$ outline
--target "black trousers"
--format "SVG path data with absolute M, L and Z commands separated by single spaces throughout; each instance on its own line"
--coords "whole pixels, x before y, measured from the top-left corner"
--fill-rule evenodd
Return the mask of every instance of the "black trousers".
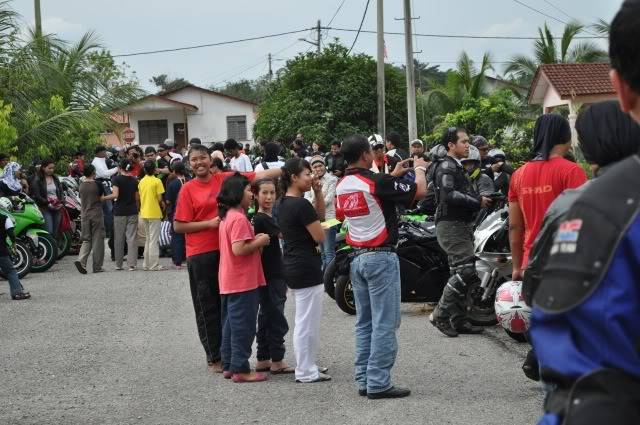
M 267 285 L 259 288 L 260 305 L 258 319 L 258 329 L 256 338 L 257 342 L 257 358 L 259 361 L 270 360 L 278 362 L 283 360 L 285 353 L 284 336 L 288 333 L 289 327 L 284 312 L 287 287 L 284 279 L 268 279 Z
M 192 256 L 187 259 L 188 272 L 191 292 L 199 337 L 205 351 L 208 363 L 218 362 L 221 358 L 220 352 L 222 335 L 221 300 L 219 289 L 218 274 L 220 254 L 218 250 Z

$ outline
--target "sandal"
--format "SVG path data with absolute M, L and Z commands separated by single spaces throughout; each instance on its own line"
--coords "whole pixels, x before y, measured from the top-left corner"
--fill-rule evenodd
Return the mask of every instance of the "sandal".
M 27 293 L 22 292 L 12 296 L 13 301 L 14 300 L 23 300 L 30 299 L 31 297 L 31 295 Z
M 271 374 L 274 375 L 287 374 L 291 374 L 295 373 L 295 369 L 296 368 L 287 366 L 279 369 L 274 370 L 270 370 Z

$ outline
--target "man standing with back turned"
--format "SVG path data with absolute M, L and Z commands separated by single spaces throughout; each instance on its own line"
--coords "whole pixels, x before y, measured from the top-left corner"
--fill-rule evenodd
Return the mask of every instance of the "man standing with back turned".
M 416 180 L 414 184 L 397 178 L 407 171 L 404 161 L 399 162 L 391 175 L 370 172 L 373 161 L 373 154 L 368 139 L 360 135 L 354 135 L 346 139 L 340 151 L 348 165 L 344 178 L 337 184 L 337 217 L 346 219 L 348 223 L 347 241 L 354 249 L 351 265 L 351 278 L 356 306 L 356 328 L 355 377 L 360 395 L 373 399 L 407 397 L 411 390 L 392 386 L 390 371 L 394 364 L 397 353 L 396 331 L 400 324 L 400 274 L 399 261 L 395 251 L 398 240 L 398 220 L 396 208 L 398 203 L 408 207 L 417 199 L 423 198 L 426 193 L 426 162 L 421 158 L 415 159 Z

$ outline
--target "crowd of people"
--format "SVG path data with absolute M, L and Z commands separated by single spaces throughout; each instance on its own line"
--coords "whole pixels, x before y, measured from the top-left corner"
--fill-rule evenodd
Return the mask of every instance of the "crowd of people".
M 355 340 L 355 380 L 358 393 L 371 399 L 407 397 L 411 390 L 394 385 L 391 375 L 398 349 L 396 334 L 400 325 L 400 268 L 397 253 L 399 213 L 407 208 L 418 208 L 434 216 L 438 243 L 447 254 L 451 275 L 429 320 L 446 337 L 483 332 L 467 318 L 467 291 L 480 280 L 475 265 L 473 234 L 479 212 L 501 197 L 507 197 L 513 280 L 524 280 L 524 295 L 533 310 L 529 340 L 533 347 L 523 367 L 526 376 L 545 382 L 545 414 L 539 424 L 582 423 L 637 423 L 640 419 L 640 366 L 637 277 L 640 224 L 636 181 L 640 172 L 640 52 L 635 42 L 640 35 L 640 1 L 626 0 L 611 26 L 610 51 L 612 68 L 611 77 L 619 100 L 590 105 L 580 113 L 576 125 L 578 144 L 596 179 L 588 183 L 586 170 L 568 156 L 573 144 L 570 123 L 559 114 L 544 114 L 536 120 L 531 159 L 515 170 L 503 151 L 480 135 L 471 135 L 462 127 L 446 128 L 440 141 L 428 151 L 420 139 L 405 141 L 398 132 L 366 137 L 357 134 L 331 143 L 325 155 L 319 142 L 307 143 L 301 133 L 290 143 L 270 142 L 250 147 L 231 139 L 208 148 L 196 139 L 190 140 L 188 152 L 177 153 L 170 139 L 156 148 L 133 146 L 115 151 L 109 159 L 106 147 L 98 146 L 90 165 L 79 152 L 69 168 L 69 175 L 82 176 L 82 245 L 76 267 L 84 274 L 90 254 L 94 273 L 103 271 L 104 241 L 107 236 L 117 270 L 123 270 L 125 251 L 129 270 L 137 269 L 139 229 L 145 236 L 143 269 L 153 271 L 163 269 L 158 260 L 162 219 L 170 223 L 172 262 L 177 269 L 186 260 L 197 329 L 210 369 L 237 383 L 266 381 L 269 374 L 292 374 L 299 384 L 330 381 L 327 368 L 317 364 L 323 299 L 323 271 L 335 257 L 336 219 L 348 223 L 346 241 L 353 249 L 350 274 L 356 307 Z M 28 190 L 43 213 L 47 228 L 53 235 L 60 224 L 61 189 L 52 161 L 43 160 L 34 179 L 23 179 L 18 165 L 1 156 L 0 192 L 8 194 Z M 285 338 L 290 328 L 283 310 L 289 293 L 295 298 L 293 341 L 295 367 L 285 362 Z M 19 283 L 9 278 L 15 300 L 29 297 Z M 0 237 L 12 236 L 10 219 L 0 218 Z M 0 266 L 6 273 L 9 251 L 0 246 Z M 254 339 L 257 343 L 257 362 L 252 369 L 249 360 Z

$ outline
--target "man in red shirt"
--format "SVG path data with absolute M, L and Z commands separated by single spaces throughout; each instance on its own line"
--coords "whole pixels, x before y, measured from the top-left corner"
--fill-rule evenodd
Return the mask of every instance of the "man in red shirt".
M 585 172 L 579 165 L 564 158 L 571 147 L 571 130 L 567 120 L 556 114 L 546 114 L 539 117 L 534 127 L 534 159 L 526 163 L 513 174 L 509 190 L 509 234 L 513 265 L 512 280 L 521 280 L 523 271 L 526 267 L 530 250 L 540 230 L 545 212 L 556 197 L 564 190 L 581 186 L 587 179 Z
M 184 184 L 180 191 L 174 216 L 174 230 L 178 233 L 185 233 L 187 262 L 190 286 L 199 336 L 207 357 L 208 366 L 215 372 L 223 372 L 220 360 L 221 330 L 221 306 L 218 277 L 219 263 L 219 237 L 218 228 L 220 223 L 216 199 L 225 178 L 235 173 L 223 172 L 216 167 L 212 167 L 212 159 L 204 145 L 192 145 L 188 155 L 189 162 L 195 178 Z M 254 173 L 242 173 L 251 180 L 255 178 L 279 178 L 282 169 L 276 168 Z

